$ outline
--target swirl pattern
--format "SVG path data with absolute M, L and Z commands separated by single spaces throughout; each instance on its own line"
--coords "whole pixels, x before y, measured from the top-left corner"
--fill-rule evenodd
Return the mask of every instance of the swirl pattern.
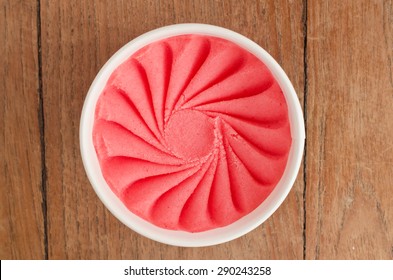
M 134 54 L 113 72 L 97 102 L 93 134 L 93 141 L 104 178 L 113 191 L 133 213 L 162 228 L 192 232 L 198 232 L 228 225 L 248 214 L 263 202 L 275 187 L 283 174 L 292 140 L 289 125 L 287 105 L 281 89 L 266 66 L 256 57 L 232 42 L 216 37 L 190 34 L 172 37 L 147 45 Z

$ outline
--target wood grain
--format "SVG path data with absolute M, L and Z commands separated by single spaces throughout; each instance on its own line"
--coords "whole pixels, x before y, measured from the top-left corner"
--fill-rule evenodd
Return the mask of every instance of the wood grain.
M 0 192 L 0 259 L 41 259 L 45 257 L 44 232 L 41 185 L 42 181 L 41 173 L 42 169 L 39 118 L 39 96 L 37 26 L 37 1 L 0 1 L 0 103 Z
M 324 259 L 393 259 L 393 147 L 392 143 L 393 133 L 393 1 L 374 0 L 346 1 L 206 1 L 141 1 L 51 1 L 47 0 L 19 1 L 0 0 L 0 121 L 0 259 L 171 259 Z M 160 26 L 183 22 L 199 22 L 219 25 L 239 32 L 260 44 L 278 60 L 292 81 L 305 108 L 307 131 L 305 170 L 301 170 L 295 185 L 285 202 L 267 222 L 242 238 L 217 246 L 202 248 L 183 248 L 164 245 L 140 236 L 123 225 L 108 212 L 90 186 L 81 162 L 79 147 L 79 119 L 86 92 L 98 71 L 111 55 L 123 45 L 140 34 Z M 42 63 L 38 60 L 41 41 Z
M 304 78 L 303 63 L 303 42 L 302 1 L 160 1 L 45 1 L 41 2 L 42 38 L 42 63 L 45 123 L 45 140 L 47 173 L 48 223 L 48 240 L 49 258 L 54 259 L 245 259 L 298 259 L 303 257 L 303 179 L 301 170 L 297 183 L 283 205 L 265 224 L 244 237 L 219 246 L 193 249 L 168 246 L 146 239 L 127 228 L 114 218 L 104 207 L 92 189 L 85 174 L 80 157 L 78 133 L 81 109 L 88 89 L 97 72 L 110 56 L 128 41 L 145 32 L 164 25 L 186 22 L 198 22 L 214 24 L 233 29 L 254 40 L 271 53 L 285 69 L 302 99 Z
M 393 95 L 392 56 L 393 52 L 393 12 L 392 1 L 308 1 L 308 20 L 307 71 L 308 75 L 307 110 L 307 181 L 306 253 L 307 259 L 393 259 L 393 197 L 391 193 L 393 185 L 393 147 L 392 143 Z

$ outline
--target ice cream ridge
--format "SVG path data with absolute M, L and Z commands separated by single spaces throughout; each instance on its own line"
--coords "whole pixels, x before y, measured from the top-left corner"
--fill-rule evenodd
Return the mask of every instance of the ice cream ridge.
M 203 35 L 188 34 L 167 38 L 147 45 L 132 55 L 113 72 L 97 102 L 93 132 L 93 141 L 103 175 L 108 185 L 130 211 L 149 222 L 161 228 L 191 232 L 199 232 L 229 225 L 251 212 L 268 197 L 283 175 L 292 141 L 287 106 L 282 90 L 265 64 L 254 55 L 232 42 L 221 38 Z

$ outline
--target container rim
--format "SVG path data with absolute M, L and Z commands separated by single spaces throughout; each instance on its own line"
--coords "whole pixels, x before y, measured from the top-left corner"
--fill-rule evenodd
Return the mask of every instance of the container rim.
M 166 26 L 150 31 L 136 38 L 125 45 L 112 56 L 101 69 L 95 78 L 88 91 L 82 110 L 79 131 L 81 156 L 86 173 L 93 188 L 100 199 L 111 213 L 124 224 L 139 234 L 159 242 L 175 246 L 192 247 L 211 246 L 229 241 L 246 234 L 260 225 L 275 212 L 287 196 L 295 181 L 302 161 L 305 138 L 305 130 L 302 109 L 294 88 L 286 74 L 279 64 L 275 61 L 273 57 L 257 44 L 244 36 L 228 29 L 208 24 L 187 23 Z M 203 232 L 194 233 L 164 229 L 156 226 L 144 220 L 130 211 L 112 191 L 103 177 L 97 156 L 94 148 L 92 136 L 95 109 L 98 98 L 112 73 L 117 67 L 139 49 L 153 42 L 170 37 L 185 34 L 196 34 L 214 36 L 231 41 L 255 55 L 267 66 L 279 84 L 284 94 L 287 103 L 292 140 L 292 144 L 289 152 L 288 161 L 282 177 L 276 187 L 263 203 L 250 213 L 237 221 L 227 226 Z

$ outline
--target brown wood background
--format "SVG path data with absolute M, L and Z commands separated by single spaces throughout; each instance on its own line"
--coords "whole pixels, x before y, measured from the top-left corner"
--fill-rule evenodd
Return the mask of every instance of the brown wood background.
M 254 1 L 250 0 L 216 1 L 211 0 L 191 1 L 174 0 L 168 1 L 139 0 L 129 1 L 62 1 L 40 0 L 12 1 L 0 0 L 0 258 L 5 259 L 393 259 L 393 4 L 392 0 L 328 1 L 298 0 L 276 1 Z M 79 120 L 86 93 L 97 72 L 110 56 L 123 45 L 140 34 L 160 26 L 184 22 L 198 22 L 219 25 L 241 33 L 264 47 L 282 66 L 293 83 L 304 109 L 307 135 L 305 157 L 295 185 L 282 206 L 260 227 L 239 239 L 220 245 L 202 248 L 180 248 L 154 242 L 131 231 L 113 217 L 96 196 L 86 177 L 79 151 Z

